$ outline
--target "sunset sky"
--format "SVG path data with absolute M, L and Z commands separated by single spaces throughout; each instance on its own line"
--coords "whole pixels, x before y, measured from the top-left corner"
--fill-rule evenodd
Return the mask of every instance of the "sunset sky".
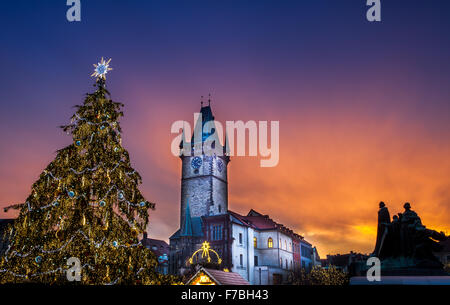
M 69 23 L 66 19 L 66 1 L 22 1 L 2 1 L 0 10 L 0 206 L 23 202 L 31 190 L 31 186 L 59 149 L 72 142 L 57 126 L 68 123 L 76 105 L 82 103 L 84 94 L 93 91 L 92 65 L 102 57 L 112 58 L 107 84 L 114 100 L 124 103 L 123 146 L 129 151 L 133 165 L 143 178 L 141 189 L 149 201 L 157 202 L 156 210 L 150 214 L 149 237 L 166 240 L 179 227 L 181 161 L 170 153 L 172 123 L 177 120 L 193 121 L 193 113 L 200 110 L 200 96 L 212 94 L 212 109 L 217 120 L 280 121 L 280 162 L 275 168 L 260 168 L 259 158 L 233 157 L 229 166 L 229 209 L 245 215 L 252 207 L 301 234 L 317 247 L 321 256 L 351 251 L 372 252 L 375 242 L 378 202 L 385 201 L 392 215 L 402 211 L 403 202 L 409 201 L 426 226 L 450 234 L 450 2 L 442 0 L 416 1 L 399 0 L 382 1 L 382 23 L 369 23 L 366 19 L 366 0 L 346 0 L 258 1 L 242 0 L 138 1 L 82 0 L 82 21 Z M 14 213 L 0 211 L 0 218 L 15 217 Z

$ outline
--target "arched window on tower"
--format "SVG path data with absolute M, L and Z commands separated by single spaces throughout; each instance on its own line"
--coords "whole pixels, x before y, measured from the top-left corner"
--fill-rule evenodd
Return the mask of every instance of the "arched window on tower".
M 254 248 L 257 248 L 257 239 L 255 236 L 253 240 L 254 242 Z
M 270 236 L 268 239 L 268 248 L 273 248 L 273 240 Z

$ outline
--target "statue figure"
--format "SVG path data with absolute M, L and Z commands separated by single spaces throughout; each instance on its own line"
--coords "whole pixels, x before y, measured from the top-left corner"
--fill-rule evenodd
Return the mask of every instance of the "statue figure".
M 379 257 L 381 248 L 381 246 L 384 242 L 386 238 L 387 234 L 387 225 L 390 224 L 390 215 L 388 209 L 383 201 L 379 202 L 378 220 L 377 237 L 375 249 L 373 253 L 373 255 Z
M 392 222 L 390 222 L 389 213 L 383 202 L 380 202 L 380 208 L 378 214 L 378 225 L 376 246 L 373 255 L 388 263 L 390 270 L 398 270 L 391 272 L 397 275 L 400 269 L 409 274 L 413 273 L 411 272 L 428 274 L 433 270 L 433 272 L 442 272 L 443 266 L 432 252 L 437 252 L 441 249 L 437 241 L 442 241 L 448 238 L 444 233 L 428 229 L 423 225 L 420 218 L 415 211 L 411 210 L 411 205 L 408 201 L 403 206 L 405 211 L 394 216 Z

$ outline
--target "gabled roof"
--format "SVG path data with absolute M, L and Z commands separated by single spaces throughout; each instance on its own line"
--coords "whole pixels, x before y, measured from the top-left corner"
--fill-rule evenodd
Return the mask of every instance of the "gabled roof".
M 240 274 L 232 272 L 227 272 L 219 270 L 204 268 L 200 268 L 196 273 L 187 283 L 188 286 L 199 274 L 203 273 L 207 275 L 215 284 L 220 285 L 249 285 L 249 284 Z

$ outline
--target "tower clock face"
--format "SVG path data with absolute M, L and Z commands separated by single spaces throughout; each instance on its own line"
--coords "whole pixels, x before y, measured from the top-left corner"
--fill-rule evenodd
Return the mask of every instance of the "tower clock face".
M 200 167 L 202 164 L 202 159 L 198 156 L 197 156 L 193 158 L 191 162 L 191 167 L 195 169 L 201 168 Z
M 221 171 L 222 173 L 224 166 L 223 161 L 219 159 L 217 161 L 217 167 L 220 173 Z

